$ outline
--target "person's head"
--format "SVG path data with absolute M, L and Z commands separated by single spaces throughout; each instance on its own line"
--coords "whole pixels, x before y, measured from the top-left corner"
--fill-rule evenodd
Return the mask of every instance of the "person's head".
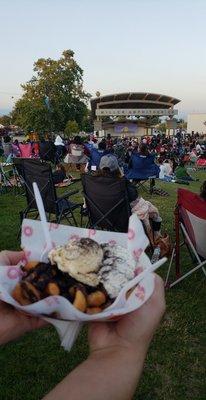
M 100 143 L 99 141 L 98 148 L 100 150 L 106 150 L 106 142 L 105 141 L 101 141 Z
M 142 155 L 147 156 L 149 154 L 147 145 L 145 143 L 141 143 L 139 147 L 139 153 Z
M 100 172 L 101 170 L 101 175 L 105 176 L 107 175 L 111 175 L 116 177 L 120 177 L 121 176 L 121 172 L 119 167 L 117 158 L 112 154 L 108 154 L 108 155 L 103 156 L 100 161 L 99 168 Z
M 82 143 L 81 137 L 77 135 L 74 137 L 73 143 L 74 141 L 74 144 L 79 145 L 77 144 L 81 145 Z
M 11 137 L 9 135 L 5 135 L 7 136 L 4 136 L 4 143 L 10 143 L 11 141 Z
M 202 185 L 200 189 L 200 195 L 205 201 L 206 199 L 206 180 L 205 180 Z

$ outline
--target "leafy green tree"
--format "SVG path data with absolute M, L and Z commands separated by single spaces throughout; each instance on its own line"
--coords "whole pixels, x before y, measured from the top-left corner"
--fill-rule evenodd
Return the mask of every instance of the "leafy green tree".
M 74 59 L 74 52 L 71 50 L 67 50 L 62 53 L 62 57 L 57 60 L 41 58 L 34 63 L 34 70 L 35 74 L 30 81 L 22 85 L 24 92 L 22 98 L 18 100 L 12 113 L 13 121 L 20 126 L 26 131 L 32 130 L 41 132 L 52 131 L 64 131 L 68 120 L 75 120 L 81 129 L 88 111 L 86 105 L 90 95 L 83 90 L 83 71 Z
M 11 116 L 9 115 L 2 115 L 4 116 L 0 116 L 0 124 L 5 125 L 3 126 L 7 126 L 11 124 Z
M 69 120 L 66 125 L 64 132 L 67 137 L 69 137 L 74 136 L 72 135 L 79 132 L 79 127 L 76 121 L 74 120 Z

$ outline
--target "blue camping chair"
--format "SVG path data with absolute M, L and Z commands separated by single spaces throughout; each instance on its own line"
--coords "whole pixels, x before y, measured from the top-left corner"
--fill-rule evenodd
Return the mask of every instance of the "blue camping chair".
M 151 193 L 153 192 L 153 188 L 155 184 L 155 178 L 159 177 L 160 168 L 156 165 L 154 160 L 155 156 L 151 154 L 144 156 L 138 153 L 134 153 L 131 157 L 126 176 L 127 179 L 131 180 L 131 179 L 137 182 L 137 186 L 142 188 L 146 191 L 148 192 L 148 190 L 146 186 L 145 187 L 145 183 L 149 180 L 149 192 Z

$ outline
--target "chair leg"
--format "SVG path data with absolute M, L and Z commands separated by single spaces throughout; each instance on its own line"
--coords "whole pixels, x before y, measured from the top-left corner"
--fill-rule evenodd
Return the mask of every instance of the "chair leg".
M 202 266 L 206 264 L 206 260 L 204 261 L 194 268 L 182 276 L 171 284 L 170 283 L 169 288 L 173 287 L 175 285 L 180 282 L 188 276 L 190 276 L 194 271 L 195 273 L 198 269 L 202 268 L 203 271 L 204 269 L 204 267 Z
M 170 273 L 172 264 L 175 256 L 175 246 L 172 251 L 172 253 L 168 269 L 165 281 L 165 287 L 168 287 L 169 286 L 168 283 Z

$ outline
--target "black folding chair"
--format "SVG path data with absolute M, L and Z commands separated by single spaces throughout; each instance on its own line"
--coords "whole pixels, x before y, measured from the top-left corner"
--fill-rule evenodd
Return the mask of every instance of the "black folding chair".
M 20 212 L 21 221 L 26 218 L 29 213 L 36 213 L 35 219 L 38 217 L 38 212 L 37 207 L 34 196 L 33 187 L 33 182 L 36 182 L 39 188 L 42 198 L 45 210 L 48 215 L 48 220 L 58 223 L 58 225 L 64 217 L 70 224 L 71 220 L 75 226 L 78 226 L 76 219 L 74 215 L 74 210 L 78 209 L 82 210 L 82 204 L 72 202 L 68 199 L 73 195 L 79 192 L 75 190 L 65 193 L 62 197 L 57 197 L 56 189 L 53 181 L 52 174 L 52 170 L 50 164 L 46 163 L 42 163 L 40 160 L 32 159 L 22 159 L 21 164 L 21 175 L 23 179 L 24 183 L 25 192 L 27 201 L 27 206 L 25 210 Z M 53 214 L 56 218 L 53 220 L 51 220 Z
M 87 225 L 91 228 L 98 228 L 111 231 L 127 232 L 128 228 L 128 221 L 131 214 L 131 211 L 127 193 L 126 179 L 124 178 L 119 179 L 111 177 L 96 176 L 89 174 L 82 174 L 83 191 L 88 211 L 89 220 Z

